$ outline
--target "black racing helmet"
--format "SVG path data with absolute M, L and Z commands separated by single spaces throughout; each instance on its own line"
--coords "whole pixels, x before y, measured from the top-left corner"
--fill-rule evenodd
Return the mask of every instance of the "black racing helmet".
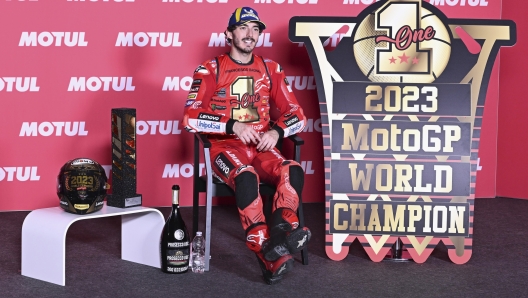
M 61 207 L 68 212 L 78 214 L 87 214 L 95 212 L 102 208 L 106 197 L 107 183 L 107 177 L 105 172 L 101 165 L 92 159 L 86 158 L 76 158 L 65 163 L 61 168 L 57 178 L 57 194 L 59 198 Z

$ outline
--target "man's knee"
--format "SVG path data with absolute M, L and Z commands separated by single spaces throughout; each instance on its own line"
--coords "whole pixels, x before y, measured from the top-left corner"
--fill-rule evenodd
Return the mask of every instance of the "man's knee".
M 303 187 L 304 183 L 304 172 L 302 168 L 297 162 L 288 160 L 282 163 L 283 167 L 287 168 L 289 175 L 290 185 L 294 188 L 299 196 L 302 192 Z
M 237 207 L 242 210 L 243 210 L 253 202 L 258 196 L 258 178 L 255 172 L 251 170 L 247 170 L 235 176 L 235 196 Z

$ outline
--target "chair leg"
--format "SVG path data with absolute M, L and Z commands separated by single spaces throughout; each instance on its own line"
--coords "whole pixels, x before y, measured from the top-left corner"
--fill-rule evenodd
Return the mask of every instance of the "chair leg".
M 300 201 L 297 212 L 298 214 L 299 222 L 301 227 L 304 227 L 305 225 L 303 209 L 303 204 L 301 200 Z M 308 265 L 308 247 L 306 246 L 301 252 L 301 257 L 303 265 Z
M 211 240 L 211 231 L 212 209 L 212 197 L 216 190 L 213 184 L 212 179 L 212 175 L 211 177 L 212 170 L 210 162 L 210 152 L 208 148 L 204 148 L 204 157 L 206 160 L 206 170 L 208 174 L 208 177 L 206 185 L 206 215 L 205 238 L 205 271 L 209 271 L 210 266 Z
M 193 225 L 192 237 L 193 239 L 195 235 L 198 230 L 199 218 L 199 192 L 197 191 L 195 186 L 193 193 Z
M 198 230 L 199 218 L 199 199 L 198 180 L 200 176 L 199 165 L 199 152 L 200 146 L 198 137 L 194 136 L 194 158 L 193 181 L 193 224 L 192 239 L 195 235 Z
M 206 197 L 206 217 L 205 238 L 205 267 L 205 271 L 209 271 L 210 261 L 211 236 L 211 231 L 212 209 L 212 191 L 208 191 Z

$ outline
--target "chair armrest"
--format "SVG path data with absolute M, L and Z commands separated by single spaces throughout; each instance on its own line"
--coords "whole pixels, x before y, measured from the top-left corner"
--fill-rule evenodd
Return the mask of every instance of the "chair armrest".
M 304 140 L 300 137 L 297 135 L 292 135 L 287 138 L 290 139 L 294 144 L 296 146 L 304 145 Z
M 211 143 L 208 138 L 205 134 L 197 133 L 195 133 L 195 136 L 200 142 L 204 148 L 209 148 L 211 147 Z
M 299 163 L 300 163 L 301 145 L 305 144 L 304 143 L 304 140 L 300 137 L 297 135 L 292 135 L 288 137 L 289 140 L 293 142 L 294 146 L 293 160 L 294 160 Z

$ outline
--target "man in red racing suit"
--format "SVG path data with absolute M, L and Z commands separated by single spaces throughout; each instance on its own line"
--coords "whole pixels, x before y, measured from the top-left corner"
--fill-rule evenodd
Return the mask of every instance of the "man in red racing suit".
M 231 46 L 230 52 L 219 56 L 205 62 L 196 68 L 184 111 L 183 125 L 188 132 L 208 134 L 212 144 L 211 153 L 214 175 L 219 179 L 227 183 L 235 192 L 235 197 L 242 225 L 246 233 L 246 244 L 257 255 L 266 283 L 272 284 L 280 280 L 285 273 L 293 268 L 293 259 L 291 254 L 304 248 L 312 234 L 307 227 L 299 227 L 299 221 L 296 213 L 304 181 L 304 172 L 297 162 L 285 159 L 275 147 L 278 139 L 301 132 L 305 125 L 306 119 L 279 64 L 275 62 L 252 53 L 260 34 L 266 27 L 260 20 L 256 11 L 248 7 L 237 8 L 230 19 L 225 35 Z M 263 211 L 263 204 L 258 189 L 259 181 L 276 185 L 277 190 L 273 198 L 272 212 L 268 228 Z M 280 115 L 270 127 L 270 107 L 276 107 Z

